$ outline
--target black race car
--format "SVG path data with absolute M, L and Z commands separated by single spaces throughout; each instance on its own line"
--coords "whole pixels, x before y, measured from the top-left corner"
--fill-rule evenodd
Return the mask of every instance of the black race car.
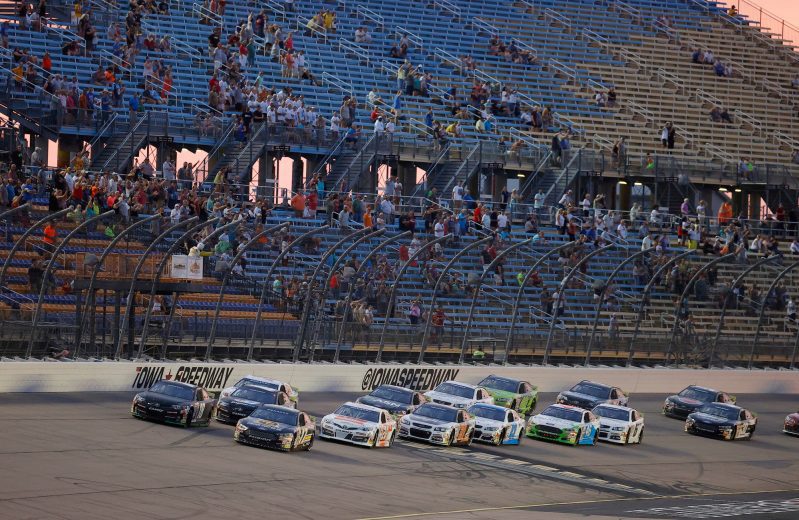
M 289 396 L 285 393 L 258 386 L 243 386 L 237 388 L 229 395 L 220 399 L 217 406 L 216 413 L 216 417 L 217 421 L 228 424 L 235 424 L 238 420 L 248 416 L 258 407 L 265 404 L 293 407 Z
M 690 385 L 675 395 L 672 395 L 666 398 L 662 413 L 667 416 L 683 419 L 705 404 L 715 402 L 733 404 L 735 403 L 735 397 L 713 389 L 694 385 Z
M 310 450 L 315 438 L 315 424 L 308 414 L 292 408 L 274 405 L 261 405 L 248 416 L 238 421 L 234 434 L 234 440 L 241 443 L 259 447 L 278 449 L 283 451 Z
M 195 385 L 173 381 L 161 380 L 154 384 L 149 390 L 138 394 L 134 397 L 131 408 L 131 414 L 138 418 L 182 425 L 186 427 L 197 425 L 208 425 L 217 401 L 211 397 L 205 389 Z
M 600 404 L 609 404 L 623 406 L 627 406 L 628 400 L 628 396 L 619 388 L 591 381 L 583 380 L 572 387 L 570 390 L 559 393 L 556 399 L 556 403 L 574 406 L 588 410 L 591 410 Z
M 391 414 L 397 417 L 413 412 L 417 407 L 426 402 L 426 399 L 422 393 L 409 389 L 392 385 L 381 385 L 368 395 L 358 398 L 357 402 L 386 410 Z
M 709 436 L 720 437 L 726 440 L 733 440 L 740 439 L 751 440 L 756 428 L 757 419 L 750 411 L 734 405 L 725 403 L 708 403 L 689 415 L 685 423 L 685 431 L 689 433 Z

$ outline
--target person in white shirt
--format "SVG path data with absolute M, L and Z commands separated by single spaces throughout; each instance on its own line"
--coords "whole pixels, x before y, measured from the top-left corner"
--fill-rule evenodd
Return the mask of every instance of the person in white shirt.
M 182 207 L 180 203 L 177 203 L 173 208 L 170 213 L 170 219 L 173 224 L 177 224 L 180 220 L 182 215 Z
M 436 238 L 440 238 L 444 236 L 444 227 L 443 220 L 439 219 L 436 223 L 434 227 L 434 234 Z
M 590 194 L 586 193 L 584 198 L 582 202 L 581 203 L 583 211 L 583 216 L 587 218 L 590 214 L 590 210 L 592 203 L 591 199 Z
M 372 88 L 368 94 L 367 97 L 368 104 L 373 106 L 377 104 L 377 103 L 381 101 L 376 89 L 377 88 Z
M 573 203 L 572 192 L 571 190 L 568 190 L 561 198 L 558 203 L 561 207 L 566 208 L 572 204 Z
M 653 208 L 650 214 L 650 224 L 655 225 L 659 225 L 660 223 L 660 216 L 657 208 Z
M 380 209 L 384 215 L 386 220 L 389 224 L 393 224 L 394 205 L 388 198 L 384 198 L 380 204 Z
M 385 132 L 385 124 L 383 120 L 383 116 L 379 117 L 378 117 L 374 124 L 374 133 L 377 134 L 381 134 Z
M 617 227 L 617 232 L 618 236 L 623 240 L 626 240 L 628 235 L 626 224 L 627 223 L 623 220 L 622 220 Z
M 396 129 L 395 124 L 393 120 L 389 119 L 386 124 L 385 127 L 385 132 L 389 134 L 393 134 L 394 133 Z
M 509 219 L 507 214 L 506 212 L 504 213 L 499 213 L 497 217 L 497 219 L 498 229 L 503 230 L 507 229 L 508 227 Z
M 645 251 L 652 248 L 654 244 L 651 234 L 652 233 L 648 233 L 643 239 L 642 242 L 641 251 Z
M 341 126 L 341 118 L 337 112 L 332 115 L 330 122 L 330 130 L 332 133 L 337 135 L 339 133 Z
M 453 189 L 452 193 L 453 205 L 456 210 L 460 209 L 462 202 L 464 193 L 463 182 L 459 180 Z
M 166 159 L 162 165 L 162 170 L 163 178 L 168 181 L 175 180 L 176 178 L 176 172 L 174 164 L 172 163 L 170 159 Z
M 797 238 L 794 238 L 794 239 L 790 245 L 790 252 L 795 255 L 799 255 L 799 242 Z

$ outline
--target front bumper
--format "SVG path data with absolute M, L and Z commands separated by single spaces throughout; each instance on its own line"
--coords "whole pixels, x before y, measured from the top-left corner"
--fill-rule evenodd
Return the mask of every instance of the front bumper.
M 799 436 L 799 423 L 795 423 L 789 426 L 786 422 L 784 425 L 783 432 L 790 435 Z
M 626 444 L 627 440 L 628 430 L 622 431 L 614 431 L 610 429 L 606 429 L 600 428 L 597 435 L 598 440 L 614 443 L 621 444 Z
M 663 415 L 674 418 L 685 419 L 692 413 L 697 410 L 694 408 L 685 408 L 674 405 L 669 406 L 665 405 L 662 411 Z
M 372 437 L 377 435 L 370 431 L 350 430 L 345 430 L 333 428 L 320 427 L 319 437 L 322 438 L 332 440 L 336 440 L 362 446 L 370 446 Z
M 533 425 L 527 428 L 526 436 L 532 438 L 557 442 L 572 445 L 576 445 L 579 439 L 575 431 L 573 430 L 562 429 L 557 432 L 548 430 L 542 430 L 537 425 Z
M 692 434 L 723 439 L 726 440 L 732 440 L 735 432 L 735 428 L 729 429 L 723 429 L 719 426 L 700 423 L 694 423 L 689 426 L 686 422 L 685 431 Z
M 274 449 L 286 451 L 291 450 L 292 446 L 291 441 L 282 441 L 278 434 L 262 431 L 249 429 L 245 431 L 241 431 L 237 429 L 234 433 L 234 440 L 240 443 L 262 448 Z
M 398 433 L 400 437 L 424 441 L 432 444 L 443 445 L 449 444 L 451 433 L 447 431 L 439 432 L 421 428 L 404 425 L 400 425 Z
M 217 421 L 226 424 L 235 424 L 241 419 L 249 416 L 249 412 L 242 412 L 238 413 L 231 410 L 217 408 L 215 417 Z
M 131 415 L 138 418 L 151 421 L 182 425 L 186 425 L 186 415 L 180 410 L 169 410 L 157 408 L 156 409 L 141 405 L 133 405 L 131 409 Z

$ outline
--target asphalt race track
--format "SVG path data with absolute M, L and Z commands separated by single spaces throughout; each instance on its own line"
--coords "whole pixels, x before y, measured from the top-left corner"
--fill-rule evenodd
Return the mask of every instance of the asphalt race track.
M 643 446 L 608 445 L 569 447 L 525 438 L 521 446 L 492 447 L 475 444 L 470 448 L 437 448 L 410 442 L 398 442 L 390 449 L 369 449 L 318 440 L 310 453 L 279 453 L 238 445 L 232 439 L 233 427 L 216 423 L 207 428 L 185 429 L 137 420 L 128 415 L 132 393 L 84 393 L 76 394 L 0 394 L 0 519 L 61 519 L 128 519 L 237 518 L 350 520 L 383 518 L 442 519 L 699 518 L 799 519 L 799 439 L 779 432 L 786 413 L 799 410 L 799 398 L 792 396 L 738 396 L 738 403 L 756 412 L 760 421 L 753 441 L 726 442 L 684 434 L 681 421 L 662 417 L 659 412 L 665 395 L 632 395 L 630 403 L 645 414 L 645 438 Z M 301 408 L 320 418 L 354 395 L 300 393 Z M 538 410 L 554 399 L 554 394 L 542 394 Z

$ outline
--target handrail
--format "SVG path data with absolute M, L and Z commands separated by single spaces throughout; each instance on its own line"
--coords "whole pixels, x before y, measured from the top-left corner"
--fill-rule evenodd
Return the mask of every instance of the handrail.
M 424 48 L 424 43 L 423 39 L 411 31 L 401 26 L 396 26 L 396 32 L 398 35 L 401 34 L 408 36 L 408 40 L 413 44 L 415 48 L 420 50 Z
M 310 18 L 298 17 L 296 23 L 296 29 L 299 31 L 309 31 L 318 38 L 320 38 L 324 43 L 328 43 L 328 35 L 326 31 L 319 30 L 314 26 L 308 25 L 311 20 Z
M 360 45 L 354 42 L 341 38 L 338 42 L 338 50 L 341 52 L 347 51 L 357 56 L 366 62 L 367 65 L 369 65 L 371 61 L 371 56 L 369 52 Z
M 345 94 L 352 96 L 354 96 L 354 91 L 353 86 L 351 82 L 349 84 L 337 77 L 332 74 L 325 71 L 326 72 L 322 72 L 321 77 L 323 81 L 335 87 Z
M 582 150 L 578 150 L 571 158 L 567 164 L 562 168 L 561 172 L 545 193 L 545 201 L 549 198 L 554 189 L 559 185 L 562 179 L 568 172 L 571 169 L 574 162 L 579 159 L 581 151 Z
M 286 21 L 286 13 L 285 9 L 282 4 L 271 0 L 267 0 L 259 4 L 267 8 L 275 14 L 280 16 L 281 21 Z
M 231 120 L 227 130 L 212 149 L 202 160 L 198 160 L 195 164 L 192 165 L 192 170 L 195 174 L 198 183 L 206 182 L 208 173 L 209 173 L 207 166 L 208 160 L 221 149 L 226 146 L 228 141 L 235 130 L 236 126 L 235 121 Z M 206 177 L 199 179 L 198 175 L 200 171 L 200 166 L 205 164 L 205 173 Z
M 333 147 L 331 148 L 317 165 L 315 169 L 307 179 L 305 183 L 305 188 L 309 189 L 311 180 L 317 175 L 321 175 L 325 168 L 337 154 L 346 141 L 346 132 L 343 132 Z
M 519 192 L 522 197 L 522 200 L 526 200 L 529 196 L 535 181 L 542 171 L 551 160 L 553 152 L 549 151 L 538 164 L 535 170 L 525 181 L 524 185 L 520 188 Z
M 486 21 L 479 17 L 474 17 L 472 21 L 473 25 L 481 29 L 482 29 L 490 34 L 498 36 L 502 33 L 498 28 Z
M 212 11 L 203 5 L 196 3 L 192 3 L 192 13 L 199 15 L 200 19 L 214 20 L 214 25 L 222 25 L 223 21 L 220 15 Z
M 356 4 L 356 15 L 359 15 L 366 19 L 372 20 L 378 27 L 383 28 L 384 26 L 384 17 L 372 10 L 360 4 Z
M 461 17 L 461 11 L 459 7 L 452 3 L 447 0 L 434 0 L 434 6 L 436 6 L 455 15 L 456 19 Z
M 552 21 L 556 22 L 563 26 L 570 33 L 574 32 L 571 22 L 569 19 L 550 8 L 546 8 L 544 11 L 544 17 L 548 18 Z
M 572 68 L 553 58 L 548 61 L 549 66 L 556 71 L 561 73 L 565 75 L 569 78 L 576 84 L 578 83 L 578 77 L 576 69 Z
M 434 171 L 439 165 L 443 161 L 449 156 L 449 151 L 451 147 L 451 143 L 448 142 L 442 149 L 440 153 L 424 173 L 419 181 L 415 184 L 414 190 L 410 196 L 411 200 L 412 199 L 419 195 L 419 191 L 424 189 L 430 173 Z
M 102 166 L 100 169 L 102 171 L 107 170 L 111 161 L 119 156 L 119 152 L 124 149 L 129 140 L 133 139 L 140 126 L 149 120 L 149 112 L 145 117 L 141 117 L 134 126 L 130 129 L 128 133 L 124 139 L 120 144 L 112 153 Z M 146 135 L 141 138 L 146 139 Z
M 442 193 L 450 193 L 453 183 L 458 180 L 464 170 L 470 162 L 475 154 L 480 152 L 481 144 L 479 141 L 470 151 L 466 158 L 462 160 L 460 167 L 456 171 L 447 184 L 442 190 Z M 464 185 L 467 184 L 473 172 L 469 172 L 468 177 L 464 181 Z M 471 168 L 476 169 L 474 164 Z M 476 162 L 479 166 L 479 161 Z
M 333 187 L 332 185 L 329 191 L 326 187 L 326 191 L 340 192 L 344 181 L 348 176 L 350 169 L 359 162 L 367 149 L 379 138 L 378 134 L 373 133 L 365 144 L 360 149 L 356 155 L 352 159 L 347 167 L 347 172 L 340 177 Z M 362 172 L 359 170 L 359 177 Z

